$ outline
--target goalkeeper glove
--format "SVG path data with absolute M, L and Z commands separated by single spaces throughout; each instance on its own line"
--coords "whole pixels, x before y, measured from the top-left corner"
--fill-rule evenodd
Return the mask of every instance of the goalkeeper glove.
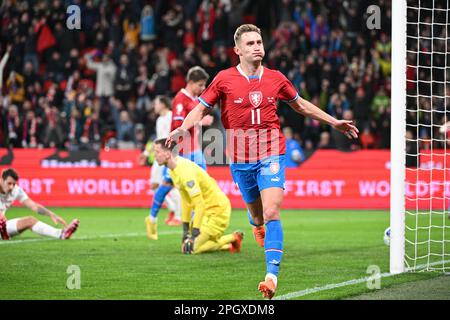
M 194 241 L 189 235 L 184 241 L 182 244 L 182 253 L 187 254 L 192 254 L 192 253 L 194 250 Z
M 189 236 L 188 234 L 187 238 L 183 241 L 182 249 L 182 252 L 185 254 L 190 254 L 194 251 L 194 247 L 195 239 L 200 233 L 200 230 L 197 228 L 193 228 L 192 231 L 192 235 Z
M 193 228 L 192 231 L 192 238 L 194 239 L 200 234 L 200 230 L 197 228 Z
M 182 243 L 183 244 L 186 239 L 190 236 L 189 231 L 189 223 L 185 223 L 184 221 L 183 226 Z

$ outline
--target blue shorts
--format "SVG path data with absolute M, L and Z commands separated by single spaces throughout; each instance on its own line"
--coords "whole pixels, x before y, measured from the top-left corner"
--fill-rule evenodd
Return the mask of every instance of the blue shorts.
M 192 161 L 202 168 L 202 169 L 206 170 L 206 160 L 201 150 L 199 150 L 193 152 L 186 156 L 182 155 L 183 157 L 188 159 Z M 169 174 L 168 168 L 165 165 L 162 173 L 163 177 L 163 181 L 168 183 L 173 184 Z
M 272 156 L 261 160 L 259 160 L 255 163 L 232 163 L 230 166 L 232 176 L 234 181 L 238 187 L 246 203 L 252 203 L 260 197 L 260 191 L 268 188 L 277 187 L 284 189 L 285 179 L 285 155 Z

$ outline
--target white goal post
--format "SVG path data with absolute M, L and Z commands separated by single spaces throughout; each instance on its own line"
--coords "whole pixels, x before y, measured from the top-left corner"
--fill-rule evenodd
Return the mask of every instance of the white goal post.
M 391 111 L 391 181 L 390 216 L 391 237 L 390 244 L 390 274 L 396 274 L 408 271 L 427 271 L 450 272 L 450 150 L 450 105 L 450 0 L 392 0 Z
M 391 74 L 391 170 L 390 221 L 391 232 L 390 251 L 390 273 L 397 274 L 405 271 L 404 257 L 405 251 L 405 175 L 406 143 L 405 137 L 406 129 L 406 25 L 407 21 L 406 16 L 406 0 L 392 0 L 392 44 L 391 61 L 392 63 Z

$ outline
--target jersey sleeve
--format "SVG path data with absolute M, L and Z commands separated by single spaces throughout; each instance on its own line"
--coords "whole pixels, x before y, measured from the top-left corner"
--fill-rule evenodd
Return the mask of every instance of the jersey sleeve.
M 190 172 L 186 172 L 182 179 L 183 187 L 184 189 L 191 199 L 201 194 L 199 183 L 194 174 L 190 174 Z
M 278 99 L 282 100 L 289 103 L 295 101 L 299 96 L 298 92 L 296 90 L 290 81 L 280 72 L 278 72 L 278 73 L 280 77 L 280 84 L 278 94 Z
M 17 193 L 15 197 L 15 200 L 17 200 L 21 203 L 22 203 L 29 198 L 25 191 L 22 188 L 18 187 L 17 188 Z
M 181 181 L 183 190 L 188 197 L 195 213 L 193 223 L 193 227 L 200 229 L 200 228 L 205 211 L 205 207 L 204 198 L 200 186 L 200 182 L 195 174 L 194 170 L 190 169 L 189 166 L 185 166 L 182 174 Z
M 201 104 L 208 108 L 212 108 L 219 100 L 221 94 L 220 93 L 220 83 L 221 73 L 219 73 L 213 80 L 203 93 L 201 95 L 198 99 Z

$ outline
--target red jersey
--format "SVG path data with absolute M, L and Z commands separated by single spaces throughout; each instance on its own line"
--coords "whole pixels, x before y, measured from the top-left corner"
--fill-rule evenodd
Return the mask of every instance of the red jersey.
M 227 147 L 228 155 L 232 156 L 233 162 L 253 162 L 267 157 L 285 153 L 285 139 L 281 131 L 279 119 L 277 115 L 277 100 L 280 99 L 290 103 L 298 98 L 298 93 L 292 84 L 281 72 L 262 67 L 259 76 L 247 77 L 239 66 L 220 71 L 198 100 L 207 107 L 211 107 L 220 100 L 221 120 L 227 132 Z
M 172 113 L 171 132 L 181 126 L 185 118 L 191 110 L 197 106 L 199 102 L 197 98 L 191 96 L 187 90 L 183 88 L 176 95 L 172 101 Z M 185 145 L 181 143 L 180 153 L 187 155 L 195 151 L 200 150 L 198 137 L 199 133 L 198 127 L 195 126 L 189 130 L 190 136 L 190 146 Z

